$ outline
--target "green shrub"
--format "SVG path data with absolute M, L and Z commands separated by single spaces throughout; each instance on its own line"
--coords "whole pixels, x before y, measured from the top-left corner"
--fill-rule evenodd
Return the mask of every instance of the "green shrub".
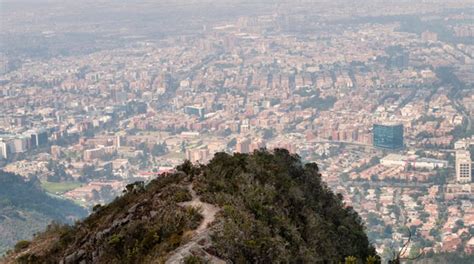
M 368 256 L 366 260 L 366 263 L 369 264 L 377 264 L 381 262 L 380 260 L 381 259 L 376 256 Z
M 172 234 L 168 241 L 169 245 L 173 248 L 177 248 L 180 245 L 182 237 L 180 235 L 176 234 Z
M 100 204 L 96 204 L 92 209 L 93 212 L 95 212 L 99 211 L 102 207 L 102 205 Z
M 38 258 L 37 256 L 33 254 L 27 253 L 22 255 L 16 259 L 16 263 L 21 264 L 34 264 L 38 263 Z
M 190 255 L 191 256 L 188 256 L 184 259 L 184 263 L 187 264 L 203 264 L 207 263 L 204 259 L 198 256 Z
M 116 247 L 120 245 L 123 241 L 123 235 L 117 234 L 115 234 L 113 235 L 109 238 L 107 243 L 109 243 L 107 244 L 113 247 Z
M 203 218 L 201 214 L 200 213 L 201 209 L 199 208 L 189 207 L 185 209 L 188 216 L 189 222 L 190 220 L 190 225 L 191 229 L 196 229 L 200 224 Z
M 345 264 L 357 264 L 357 258 L 352 256 L 349 256 L 345 258 Z
M 174 195 L 174 199 L 172 199 L 176 202 L 183 202 L 188 201 L 192 199 L 191 195 L 186 189 L 182 188 L 181 188 L 177 190 Z
M 14 247 L 15 252 L 19 252 L 27 248 L 28 248 L 31 243 L 31 242 L 26 240 L 22 240 L 18 242 L 17 242 L 15 246 Z
M 144 237 L 141 243 L 141 249 L 143 252 L 147 252 L 153 248 L 156 244 L 160 242 L 160 236 L 156 233 L 158 232 L 149 230 L 144 236 Z

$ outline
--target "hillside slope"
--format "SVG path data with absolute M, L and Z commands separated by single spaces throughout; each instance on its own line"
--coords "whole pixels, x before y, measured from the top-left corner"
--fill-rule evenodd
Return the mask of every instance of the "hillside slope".
M 54 198 L 46 194 L 39 186 L 39 182 L 35 180 L 26 181 L 21 177 L 17 175 L 0 171 L 0 256 L 15 244 L 18 240 L 30 239 L 36 233 L 45 229 L 46 225 L 53 221 L 64 223 L 71 223 L 75 220 L 86 216 L 87 211 L 71 202 Z
M 90 217 L 72 227 L 53 227 L 37 237 L 30 245 L 9 256 L 4 262 L 39 263 L 206 263 L 306 263 L 343 261 L 346 256 L 354 256 L 364 261 L 368 256 L 375 255 L 375 250 L 369 243 L 360 218 L 352 208 L 344 206 L 340 196 L 334 195 L 322 181 L 316 164 L 303 164 L 298 156 L 289 154 L 287 150 L 277 149 L 272 152 L 258 151 L 250 155 L 217 153 L 208 165 L 194 166 L 188 161 L 177 167 L 177 172 L 154 180 L 147 185 L 137 183 L 127 186 L 125 194 L 108 205 L 96 209 Z

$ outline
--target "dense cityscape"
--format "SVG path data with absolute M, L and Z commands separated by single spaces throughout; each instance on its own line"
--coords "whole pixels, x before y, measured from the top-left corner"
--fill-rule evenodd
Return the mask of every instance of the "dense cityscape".
M 294 3 L 264 3 L 252 13 L 236 10 L 230 16 L 201 19 L 197 14 L 186 14 L 186 4 L 182 6 L 189 27 L 163 23 L 169 27 L 154 35 L 152 29 L 133 24 L 114 33 L 106 26 L 97 26 L 94 21 L 48 23 L 47 19 L 38 21 L 30 10 L 6 6 L 17 12 L 6 12 L 2 20 L 0 67 L 0 168 L 4 171 L 39 180 L 42 187 L 52 195 L 71 200 L 87 209 L 112 201 L 129 183 L 163 177 L 186 159 L 196 163 L 206 164 L 218 152 L 249 153 L 261 148 L 284 148 L 299 155 L 305 162 L 316 162 L 326 183 L 360 214 L 365 222 L 368 235 L 380 255 L 389 256 L 410 233 L 414 242 L 407 254 L 453 252 L 474 255 L 473 163 L 474 141 L 472 122 L 474 111 L 474 33 L 472 1 L 401 1 L 395 4 L 367 0 L 359 5 L 349 1 L 335 1 L 331 4 L 302 1 Z M 83 34 L 84 29 L 106 36 L 93 49 L 85 43 L 60 43 L 70 36 Z M 68 14 L 56 9 L 44 16 L 62 17 Z M 55 42 L 57 47 L 43 50 L 45 43 Z M 233 4 L 222 2 L 216 9 Z

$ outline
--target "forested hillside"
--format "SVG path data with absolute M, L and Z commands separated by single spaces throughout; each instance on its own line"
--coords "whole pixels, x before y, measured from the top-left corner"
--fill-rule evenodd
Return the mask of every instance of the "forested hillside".
M 51 197 L 42 190 L 37 179 L 34 178 L 27 180 L 15 174 L 5 172 L 0 170 L 0 255 L 13 246 L 18 240 L 31 239 L 34 233 L 43 231 L 47 225 L 53 221 L 61 223 L 71 223 L 75 220 L 86 216 L 87 212 L 82 208 L 71 202 Z

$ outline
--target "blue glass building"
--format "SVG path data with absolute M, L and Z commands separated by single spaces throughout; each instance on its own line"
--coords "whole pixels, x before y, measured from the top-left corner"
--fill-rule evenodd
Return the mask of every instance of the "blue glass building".
M 373 126 L 373 143 L 375 147 L 394 150 L 403 148 L 404 146 L 403 137 L 404 133 L 404 129 L 402 124 L 391 125 L 375 124 Z
M 203 107 L 193 106 L 185 106 L 184 111 L 186 114 L 198 116 L 198 117 L 203 118 L 205 114 L 205 109 Z

